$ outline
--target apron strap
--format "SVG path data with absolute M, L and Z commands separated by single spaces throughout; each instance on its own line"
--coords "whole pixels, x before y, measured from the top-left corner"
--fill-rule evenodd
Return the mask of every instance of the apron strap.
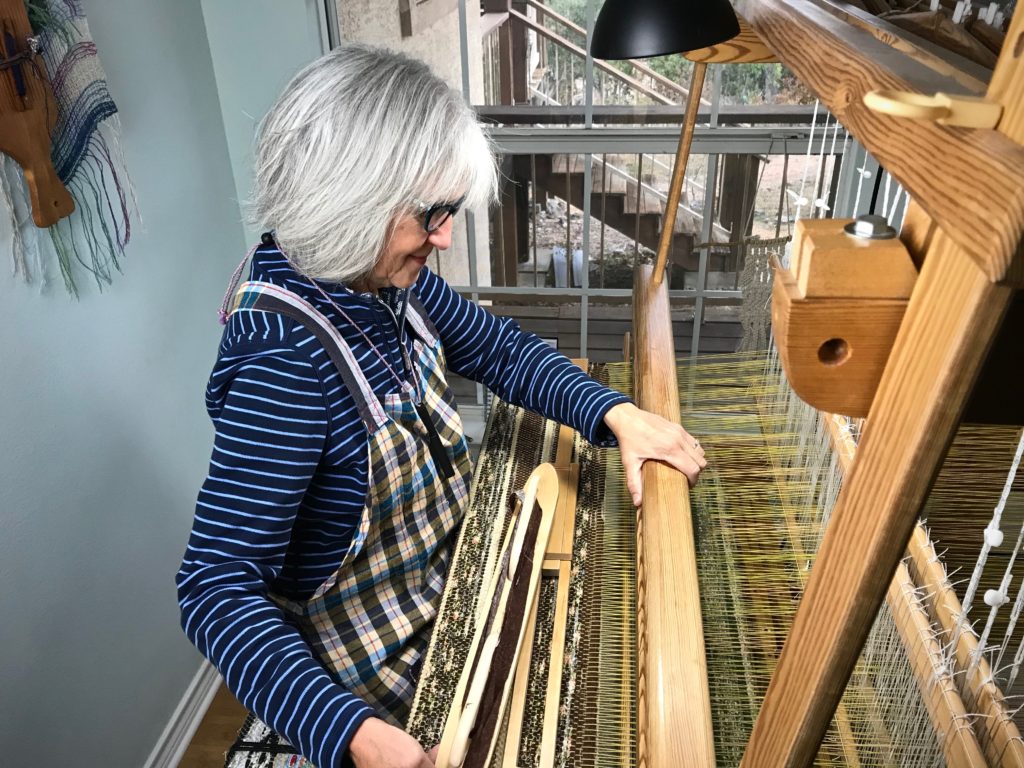
M 240 286 L 235 296 L 232 312 L 242 309 L 281 314 L 298 322 L 317 338 L 331 359 L 355 401 L 361 419 L 371 434 L 381 427 L 387 420 L 386 414 L 359 366 L 351 348 L 331 321 L 308 302 L 293 292 L 271 283 L 252 281 L 247 281 Z
M 430 347 L 436 347 L 439 341 L 439 334 L 418 297 L 413 291 L 409 290 L 406 294 L 408 305 L 406 316 L 417 336 Z

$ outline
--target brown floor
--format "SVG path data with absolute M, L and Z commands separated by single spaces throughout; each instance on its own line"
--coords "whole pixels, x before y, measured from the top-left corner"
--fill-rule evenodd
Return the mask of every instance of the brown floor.
M 223 768 L 227 751 L 233 743 L 246 717 L 246 710 L 225 687 L 221 685 L 182 759 L 178 768 Z

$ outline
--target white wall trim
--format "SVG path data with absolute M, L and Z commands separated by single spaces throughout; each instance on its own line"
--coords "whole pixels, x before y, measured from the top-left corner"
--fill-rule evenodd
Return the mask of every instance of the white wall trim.
M 151 753 L 145 763 L 143 768 L 177 768 L 219 687 L 221 679 L 215 667 L 205 660 L 194 677 Z

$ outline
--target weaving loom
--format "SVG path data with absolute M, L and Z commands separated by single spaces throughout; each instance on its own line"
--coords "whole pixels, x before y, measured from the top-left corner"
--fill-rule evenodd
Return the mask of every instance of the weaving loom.
M 985 88 L 943 61 L 831 14 L 829 0 L 763 0 L 739 7 L 752 29 L 913 196 L 900 236 L 919 272 L 880 379 L 859 395 L 870 405 L 865 430 L 797 400 L 775 354 L 725 356 L 674 364 L 666 289 L 641 267 L 634 292 L 634 363 L 594 367 L 593 375 L 634 396 L 640 406 L 682 420 L 705 444 L 710 464 L 692 498 L 692 531 L 685 480 L 664 466 L 644 465 L 644 510 L 632 511 L 616 456 L 575 439 L 572 459 L 579 473 L 563 651 L 551 652 L 559 599 L 550 575 L 542 579 L 530 643 L 488 765 L 955 766 L 1024 765 L 1024 752 L 1011 691 L 1024 647 L 1013 633 L 1019 610 L 996 617 L 1016 555 L 983 561 L 1000 537 L 988 536 L 972 583 L 952 585 L 918 517 L 923 511 L 939 540 L 972 552 L 952 552 L 954 567 L 972 563 L 986 529 L 1020 522 L 1020 484 L 1010 467 L 1020 460 L 1021 397 L 1012 384 L 1013 337 L 1024 325 L 1017 292 L 1024 274 L 1020 245 L 1024 215 L 1024 14 L 1016 13 L 986 97 L 1003 108 L 992 128 L 971 129 L 894 118 L 865 107 L 863 95 L 880 88 L 926 92 Z M 472 499 L 408 728 L 424 744 L 438 743 L 470 655 L 473 632 L 482 617 L 477 595 L 494 568 L 509 499 L 539 462 L 558 461 L 558 429 L 537 417 L 497 402 L 492 411 Z M 993 593 L 988 627 L 975 634 L 969 602 L 987 589 Z M 996 424 L 959 426 L 963 411 Z M 983 481 L 964 489 L 966 472 Z M 1009 357 L 1011 373 L 992 369 Z M 971 500 L 982 515 L 964 517 Z M 548 683 L 551 664 L 562 673 Z

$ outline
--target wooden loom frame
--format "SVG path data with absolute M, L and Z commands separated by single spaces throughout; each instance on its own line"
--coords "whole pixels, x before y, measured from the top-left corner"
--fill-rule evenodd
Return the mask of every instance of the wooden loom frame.
M 1024 280 L 1020 243 L 1024 222 L 1024 11 L 1016 13 L 986 95 L 1005 107 L 995 130 L 965 130 L 924 122 L 899 121 L 866 109 L 863 94 L 881 88 L 922 92 L 963 91 L 965 81 L 918 61 L 911 49 L 847 21 L 828 0 L 741 0 L 738 8 L 755 32 L 913 196 L 901 236 L 921 272 L 873 403 L 853 469 L 848 474 L 742 763 L 749 768 L 811 765 L 878 610 L 914 532 L 916 520 L 1009 305 Z M 690 516 L 679 512 L 689 507 L 685 480 L 668 468 L 649 461 L 644 467 L 639 561 L 638 645 L 640 649 L 638 746 L 640 765 L 715 765 Z M 667 288 L 641 269 L 633 292 L 637 404 L 671 419 L 679 417 Z M 916 535 L 912 551 L 919 578 L 928 560 Z M 977 751 L 967 744 L 959 764 L 976 765 Z M 673 648 L 672 654 L 647 654 L 648 648 Z M 945 162 L 941 176 L 934 174 L 937 156 Z M 934 569 L 926 582 L 939 586 Z

